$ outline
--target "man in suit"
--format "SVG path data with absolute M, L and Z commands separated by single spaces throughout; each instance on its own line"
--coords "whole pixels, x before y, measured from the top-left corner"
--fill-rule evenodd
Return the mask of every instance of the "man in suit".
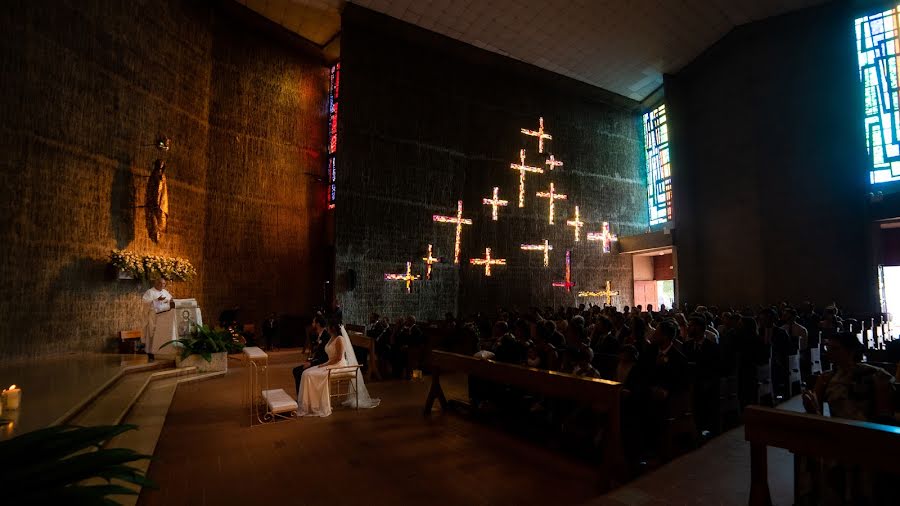
M 760 328 L 760 336 L 765 344 L 771 349 L 772 363 L 772 379 L 776 389 L 776 393 L 789 398 L 790 387 L 789 382 L 789 356 L 799 354 L 798 346 L 793 343 L 787 333 L 780 327 L 776 325 L 778 319 L 776 311 L 771 308 L 767 308 L 759 313 L 758 317 Z
M 311 344 L 311 352 L 307 361 L 292 370 L 295 382 L 295 391 L 299 391 L 299 387 L 303 371 L 311 367 L 327 362 L 328 358 L 325 347 L 331 337 L 327 331 L 325 318 L 321 315 L 317 315 L 313 320 L 312 329 L 315 336 L 316 336 Z
M 680 405 L 683 401 L 683 395 L 689 384 L 689 368 L 687 358 L 680 350 L 676 338 L 679 326 L 674 320 L 669 319 L 660 323 L 652 334 L 651 341 L 640 354 L 638 366 L 640 367 L 641 382 L 645 385 L 644 400 L 641 404 L 646 413 L 643 417 L 644 433 L 648 436 L 642 444 L 662 447 L 665 424 L 674 403 Z M 649 450 L 653 453 L 651 448 L 644 449 Z

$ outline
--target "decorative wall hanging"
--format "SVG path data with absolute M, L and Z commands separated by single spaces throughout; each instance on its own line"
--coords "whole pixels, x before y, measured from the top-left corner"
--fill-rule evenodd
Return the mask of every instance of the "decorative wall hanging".
M 149 238 L 154 242 L 158 243 L 162 236 L 167 230 L 168 217 L 169 213 L 168 195 L 166 173 L 166 162 L 161 159 L 156 159 L 147 184 L 145 195 L 145 215 Z M 168 142 L 164 148 L 160 146 L 160 150 L 168 150 Z
M 535 245 L 531 245 L 523 244 L 519 247 L 523 250 L 528 251 L 543 251 L 543 258 L 544 266 L 547 267 L 549 266 L 549 251 L 553 249 L 553 246 L 549 244 L 549 240 L 545 239 L 543 244 Z
M 525 176 L 526 172 L 544 174 L 543 168 L 525 165 L 525 149 L 520 149 L 520 163 L 518 164 L 514 163 L 510 164 L 510 168 L 520 171 L 519 186 L 519 208 L 524 208 L 525 188 Z
M 461 235 L 462 225 L 472 225 L 472 220 L 462 218 L 463 206 L 463 201 L 459 199 L 458 203 L 457 214 L 455 217 L 438 215 L 433 215 L 433 221 L 441 223 L 449 223 L 456 224 L 455 250 L 454 253 L 454 263 L 459 265 L 459 260 L 461 245 Z
M 563 194 L 556 194 L 555 189 L 554 183 L 551 182 L 549 188 L 549 192 L 537 192 L 536 196 L 540 198 L 549 198 L 549 224 L 552 225 L 554 224 L 554 218 L 555 200 L 563 200 L 567 199 L 567 195 Z
M 483 198 L 483 204 L 488 205 L 492 207 L 492 220 L 497 222 L 498 218 L 498 207 L 504 207 L 508 205 L 508 201 L 499 199 L 498 194 L 499 188 L 494 186 L 493 191 L 493 198 Z
M 549 166 L 549 170 L 552 171 L 557 167 L 560 167 L 564 165 L 563 161 L 556 160 L 552 154 L 551 154 L 547 160 L 546 160 L 545 164 Z
M 407 293 L 411 293 L 411 283 L 420 279 L 419 275 L 413 276 L 411 273 L 411 262 L 406 262 L 406 274 L 385 274 L 384 279 L 388 281 L 405 281 Z
M 539 119 L 539 129 L 537 130 L 520 129 L 521 133 L 529 136 L 533 136 L 538 138 L 538 152 L 543 154 L 544 139 L 551 140 L 552 136 L 544 132 L 544 122 L 542 116 Z
M 481 259 L 470 259 L 470 263 L 473 265 L 484 265 L 485 269 L 485 276 L 491 276 L 491 265 L 506 265 L 506 259 L 495 259 L 491 257 L 491 248 L 485 248 L 485 258 Z
M 428 243 L 428 250 L 427 257 L 423 257 L 423 261 L 425 262 L 426 266 L 426 271 L 425 280 L 431 280 L 432 276 L 432 267 L 434 263 L 439 263 L 443 261 L 443 258 L 436 258 L 432 256 L 432 245 Z
M 609 253 L 611 250 L 611 242 L 617 242 L 617 235 L 610 233 L 610 227 L 608 222 L 603 222 L 602 225 L 601 232 L 597 233 L 587 233 L 587 241 L 601 241 L 603 253 Z
M 574 239 L 576 242 L 580 241 L 580 231 L 584 224 L 582 221 L 580 221 L 579 207 L 576 204 L 575 209 L 575 215 L 574 220 L 567 220 L 566 225 L 574 227 Z
M 604 291 L 583 291 L 578 293 L 578 297 L 606 297 L 607 301 L 606 304 L 610 306 L 612 299 L 613 295 L 619 296 L 620 292 L 611 290 L 611 285 L 610 281 L 606 281 L 606 287 Z
M 571 281 L 571 275 L 570 256 L 571 252 L 567 249 L 565 259 L 566 268 L 565 281 L 557 282 L 553 282 L 552 285 L 554 287 L 564 287 L 567 292 L 571 292 L 571 288 L 575 286 L 575 283 Z

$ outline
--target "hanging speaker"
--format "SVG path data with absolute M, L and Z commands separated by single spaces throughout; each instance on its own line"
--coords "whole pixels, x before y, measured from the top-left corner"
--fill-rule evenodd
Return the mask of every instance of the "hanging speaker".
M 353 269 L 348 269 L 346 273 L 347 289 L 348 291 L 352 291 L 355 289 L 357 281 L 357 272 Z

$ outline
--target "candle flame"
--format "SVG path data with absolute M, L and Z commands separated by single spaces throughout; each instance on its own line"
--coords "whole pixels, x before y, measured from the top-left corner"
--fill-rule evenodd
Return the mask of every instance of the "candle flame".
M 8 390 L 12 390 L 16 389 L 16 385 L 14 384 L 10 386 Z

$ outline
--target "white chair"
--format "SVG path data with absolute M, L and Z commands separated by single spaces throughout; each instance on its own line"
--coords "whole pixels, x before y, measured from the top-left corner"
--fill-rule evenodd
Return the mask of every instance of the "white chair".
M 355 405 L 357 410 L 359 409 L 359 391 L 358 384 L 361 366 L 359 365 L 350 366 L 336 367 L 328 369 L 329 399 L 339 397 L 345 398 L 353 392 L 355 395 L 356 401 Z M 353 388 L 351 391 L 351 384 Z

